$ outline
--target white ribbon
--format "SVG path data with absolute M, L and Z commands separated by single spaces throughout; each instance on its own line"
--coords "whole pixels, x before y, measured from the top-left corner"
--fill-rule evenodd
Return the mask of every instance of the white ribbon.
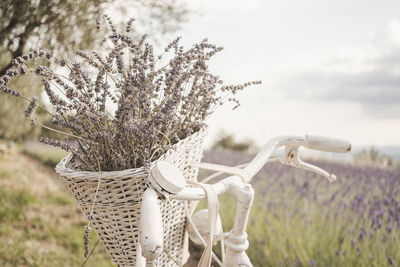
M 219 212 L 219 206 L 218 197 L 212 185 L 195 182 L 188 182 L 188 183 L 202 187 L 206 192 L 208 208 L 209 228 L 209 237 L 207 240 L 207 244 L 205 249 L 198 264 L 198 267 L 210 267 L 211 265 L 212 254 L 213 238 Z

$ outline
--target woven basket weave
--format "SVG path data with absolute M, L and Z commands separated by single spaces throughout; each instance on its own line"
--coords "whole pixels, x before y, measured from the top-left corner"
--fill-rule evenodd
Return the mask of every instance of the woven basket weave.
M 68 155 L 56 167 L 57 173 L 63 178 L 78 203 L 87 215 L 89 215 L 95 195 L 99 177 L 100 177 L 100 184 L 97 198 L 94 208 L 93 228 L 99 236 L 113 260 L 118 266 L 135 266 L 136 246 L 138 240 L 140 217 L 140 209 L 142 196 L 147 187 L 144 169 L 140 168 L 109 172 L 98 172 L 78 171 L 70 168 L 72 155 Z M 164 245 L 169 254 L 163 252 L 159 258 L 152 262 L 148 262 L 148 266 L 177 266 L 170 258 L 174 259 L 178 263 L 183 264 L 184 260 L 181 256 L 188 252 L 183 243 L 187 243 L 185 232 L 186 220 L 183 201 L 163 199 L 159 201 L 162 216 L 164 236 Z M 189 164 L 200 161 L 202 154 L 202 143 L 206 132 L 204 128 L 177 143 L 162 156 L 158 159 L 174 164 L 182 172 L 187 180 L 193 181 L 197 180 L 198 169 L 189 166 Z

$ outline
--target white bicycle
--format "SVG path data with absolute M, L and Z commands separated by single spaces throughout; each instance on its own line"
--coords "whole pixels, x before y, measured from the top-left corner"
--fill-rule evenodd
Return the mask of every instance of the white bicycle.
M 157 200 L 159 194 L 175 199 L 192 201 L 197 200 L 208 199 L 208 210 L 202 210 L 192 216 L 186 203 L 186 215 L 190 226 L 188 230 L 190 239 L 195 243 L 204 245 L 205 249 L 198 266 L 210 266 L 212 257 L 220 266 L 233 267 L 239 267 L 252 266 L 251 262 L 245 251 L 249 245 L 247 238 L 246 229 L 250 210 L 254 195 L 254 190 L 249 183 L 267 162 L 278 162 L 317 173 L 325 177 L 331 182 L 337 180 L 335 176 L 318 167 L 302 161 L 299 155 L 299 147 L 329 152 L 350 152 L 351 144 L 347 141 L 331 138 L 305 135 L 307 136 L 282 136 L 270 140 L 250 162 L 241 166 L 231 167 L 206 163 L 198 163 L 192 165 L 202 169 L 212 170 L 217 172 L 198 183 L 188 183 L 174 165 L 161 161 L 151 169 L 150 181 L 152 186 L 145 191 L 141 208 L 139 245 L 137 249 L 136 266 L 144 266 L 147 260 L 154 260 L 162 253 L 163 243 L 163 230 L 160 210 Z M 218 195 L 231 194 L 236 197 L 236 211 L 233 228 L 228 233 L 221 233 L 221 224 L 218 214 Z M 221 260 L 212 251 L 212 246 L 217 241 L 221 241 Z M 224 172 L 232 175 L 214 184 L 208 184 L 211 180 Z M 284 146 L 284 153 L 279 156 L 273 156 L 275 151 Z

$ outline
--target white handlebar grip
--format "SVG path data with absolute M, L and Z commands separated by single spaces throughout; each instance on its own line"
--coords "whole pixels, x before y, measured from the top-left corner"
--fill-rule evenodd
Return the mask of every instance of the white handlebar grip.
M 348 141 L 334 138 L 324 137 L 320 136 L 306 135 L 305 138 L 306 139 L 306 143 L 305 147 L 316 150 L 324 151 L 329 152 L 349 152 L 351 149 L 351 145 Z
M 142 255 L 148 260 L 156 260 L 163 250 L 163 232 L 161 212 L 158 203 L 157 198 L 157 194 L 154 189 L 149 187 L 143 194 L 142 202 L 140 210 L 140 233 L 139 238 L 142 250 Z

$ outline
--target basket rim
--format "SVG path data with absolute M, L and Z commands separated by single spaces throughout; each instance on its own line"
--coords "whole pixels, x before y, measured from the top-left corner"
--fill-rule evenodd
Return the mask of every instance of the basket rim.
M 115 171 L 102 171 L 98 172 L 88 171 L 84 171 L 73 169 L 66 166 L 71 161 L 74 154 L 70 153 L 62 159 L 55 167 L 55 171 L 61 176 L 69 178 L 80 178 L 84 177 L 88 179 L 111 178 L 116 179 L 116 178 L 121 179 L 130 177 L 131 178 L 139 177 L 143 176 L 144 172 L 144 166 L 140 166 L 142 167 Z M 153 164 L 159 160 L 161 160 L 167 155 L 169 150 L 174 150 L 180 146 L 185 142 L 190 139 L 192 139 L 200 135 L 205 135 L 207 131 L 208 127 L 205 123 L 199 130 L 176 143 L 159 158 L 150 163 Z

